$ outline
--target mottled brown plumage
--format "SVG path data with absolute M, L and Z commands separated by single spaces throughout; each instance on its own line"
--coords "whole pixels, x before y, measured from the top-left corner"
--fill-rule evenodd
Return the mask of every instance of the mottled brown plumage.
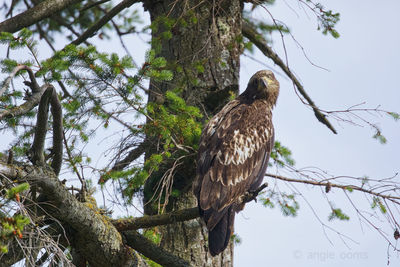
M 224 106 L 222 110 L 211 119 L 203 130 L 199 147 L 197 173 L 193 186 L 193 190 L 198 200 L 198 204 L 201 216 L 204 220 L 209 231 L 209 246 L 211 255 L 217 255 L 225 249 L 229 242 L 233 230 L 234 215 L 245 207 L 238 198 L 248 191 L 257 189 L 262 182 L 267 166 L 269 157 L 274 141 L 274 131 L 272 123 L 272 109 L 276 103 L 279 92 L 279 84 L 271 71 L 264 70 L 258 72 L 252 76 L 245 91 L 239 96 Z

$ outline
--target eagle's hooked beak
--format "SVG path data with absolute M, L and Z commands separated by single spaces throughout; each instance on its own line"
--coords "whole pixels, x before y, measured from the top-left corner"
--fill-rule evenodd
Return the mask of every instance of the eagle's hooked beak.
M 267 77 L 263 77 L 261 78 L 262 82 L 262 84 L 266 87 L 264 88 L 268 88 L 268 85 L 270 81 Z

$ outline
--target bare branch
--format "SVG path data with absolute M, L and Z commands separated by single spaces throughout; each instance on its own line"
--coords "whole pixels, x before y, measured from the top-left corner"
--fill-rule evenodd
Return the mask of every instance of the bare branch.
M 189 267 L 190 265 L 189 263 L 157 246 L 149 240 L 135 231 L 128 231 L 123 233 L 126 239 L 128 245 L 140 253 L 165 267 Z
M 321 113 L 321 112 L 312 100 L 305 91 L 302 85 L 294 75 L 289 68 L 283 61 L 267 44 L 267 42 L 263 36 L 256 31 L 252 25 L 245 21 L 242 21 L 242 31 L 243 35 L 256 45 L 264 55 L 273 60 L 275 64 L 277 64 L 287 75 L 293 82 L 296 86 L 297 89 L 307 102 L 312 108 L 317 119 L 322 123 L 328 127 L 332 132 L 336 134 L 337 132 L 328 120 L 325 114 Z
M 84 33 L 71 43 L 71 44 L 78 45 L 85 41 L 92 36 L 115 16 L 119 13 L 124 9 L 129 7 L 135 3 L 139 2 L 139 0 L 125 0 L 121 2 L 107 13 L 103 17 L 84 32 Z
M 159 215 L 145 216 L 137 218 L 119 219 L 112 220 L 112 224 L 120 231 L 137 230 L 137 229 L 146 228 L 162 225 L 191 220 L 199 217 L 199 212 L 198 207 L 193 207 Z M 257 189 L 253 191 L 246 192 L 243 196 L 240 197 L 242 203 L 246 203 L 255 200 L 258 194 L 269 185 L 265 182 Z
M 49 106 L 51 103 L 51 112 L 53 116 L 53 147 L 52 152 L 53 156 L 53 160 L 51 165 L 57 176 L 60 171 L 62 163 L 63 145 L 62 146 L 63 138 L 62 113 L 62 108 L 55 89 L 53 86 L 49 86 L 44 93 L 40 102 L 37 117 L 37 123 L 36 123 L 34 140 L 32 146 L 30 150 L 31 155 L 30 159 L 33 164 L 40 166 L 44 166 L 45 162 L 44 150 L 46 133 L 47 133 L 48 123 L 48 116 Z
M 37 117 L 37 122 L 36 122 L 34 139 L 31 148 L 29 152 L 29 157 L 32 163 L 39 166 L 44 166 L 45 162 L 44 150 L 46 133 L 47 133 L 48 123 L 48 112 L 50 99 L 52 94 L 53 94 L 54 88 L 51 84 L 46 90 L 42 97 L 40 101 Z
M 88 3 L 79 10 L 80 14 L 81 13 L 96 6 L 97 6 L 110 1 L 111 0 L 99 0 L 101 1 L 94 2 L 90 2 Z
M 361 187 L 349 184 L 350 185 L 343 185 L 334 183 L 327 181 L 319 181 L 309 180 L 290 178 L 278 175 L 266 173 L 265 176 L 289 182 L 308 184 L 328 188 L 340 188 L 344 190 L 354 190 L 370 194 L 381 198 L 390 200 L 393 202 L 400 204 L 398 200 L 400 200 L 400 196 L 396 196 L 384 194 L 377 192 L 372 189 L 368 189 Z
M 51 111 L 53 119 L 53 145 L 52 149 L 53 157 L 52 161 L 51 166 L 57 176 L 61 169 L 63 153 L 63 125 L 62 108 L 55 89 L 53 87 L 51 99 Z
M 64 9 L 69 6 L 82 1 L 83 0 L 45 0 L 39 4 L 34 7 L 27 10 L 22 13 L 18 14 L 18 15 L 0 23 L 0 32 L 9 32 L 14 33 L 20 30 L 25 27 L 28 27 Z
M 115 163 L 111 170 L 112 171 L 119 171 L 123 169 L 129 165 L 132 162 L 141 156 L 146 150 L 146 149 L 148 146 L 147 142 L 142 142 L 134 149 L 130 151 L 128 155 L 123 159 Z

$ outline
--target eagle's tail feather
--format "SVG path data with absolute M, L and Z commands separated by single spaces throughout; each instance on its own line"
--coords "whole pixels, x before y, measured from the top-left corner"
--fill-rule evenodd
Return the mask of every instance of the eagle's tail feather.
M 233 207 L 229 207 L 223 216 L 220 220 L 215 226 L 214 228 L 209 231 L 209 249 L 212 256 L 214 256 L 220 253 L 227 247 L 230 240 L 233 229 L 234 220 L 235 214 Z

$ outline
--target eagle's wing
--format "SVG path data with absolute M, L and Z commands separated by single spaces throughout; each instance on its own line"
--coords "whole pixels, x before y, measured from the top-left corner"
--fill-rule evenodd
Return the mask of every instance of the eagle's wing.
M 228 208 L 242 195 L 250 189 L 256 189 L 263 179 L 274 140 L 274 132 L 271 119 L 271 110 L 264 101 L 257 100 L 250 104 L 242 103 L 238 100 L 233 100 L 224 107 L 206 126 L 202 134 L 199 150 L 197 173 L 194 185 L 194 192 L 198 199 L 200 208 L 204 213 L 208 228 L 213 229 Z

